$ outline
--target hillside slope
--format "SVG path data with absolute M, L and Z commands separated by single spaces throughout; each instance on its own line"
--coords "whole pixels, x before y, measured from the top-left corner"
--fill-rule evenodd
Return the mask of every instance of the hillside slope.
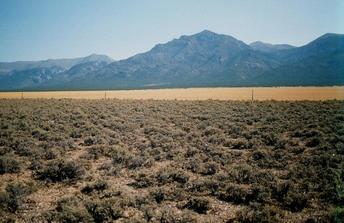
M 0 90 L 18 90 L 41 89 L 48 90 L 55 89 L 59 90 L 66 89 L 118 89 L 147 88 L 217 86 L 272 86 L 305 85 L 344 85 L 343 75 L 344 71 L 344 34 L 326 34 L 303 46 L 297 47 L 285 44 L 274 45 L 257 41 L 249 45 L 231 36 L 219 34 L 206 30 L 190 36 L 183 36 L 163 44 L 158 44 L 147 52 L 135 55 L 126 59 L 113 62 L 109 57 L 100 55 L 92 55 L 88 57 L 65 60 L 50 60 L 35 62 L 0 63 Z

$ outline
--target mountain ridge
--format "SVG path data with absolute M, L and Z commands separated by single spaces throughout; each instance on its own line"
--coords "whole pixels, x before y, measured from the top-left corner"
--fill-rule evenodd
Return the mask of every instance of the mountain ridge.
M 0 76 L 0 90 L 33 89 L 114 89 L 149 88 L 212 86 L 257 86 L 262 85 L 266 86 L 297 85 L 339 85 L 344 84 L 343 75 L 344 35 L 328 33 L 323 35 L 303 46 L 297 47 L 286 44 L 271 44 L 258 41 L 248 44 L 229 35 L 219 34 L 206 30 L 189 36 L 184 35 L 162 44 L 157 44 L 146 52 L 137 54 L 129 58 L 116 61 L 109 60 L 105 57 L 91 60 L 80 60 L 72 66 L 55 66 L 54 71 L 43 70 L 41 65 L 35 68 L 39 70 L 27 70 L 27 77 L 24 70 L 9 72 Z M 57 67 L 61 68 L 60 72 L 56 72 Z
M 40 67 L 47 67 L 58 66 L 66 68 L 70 68 L 75 65 L 78 64 L 89 61 L 95 61 L 99 60 L 104 61 L 110 62 L 109 63 L 114 61 L 113 59 L 106 55 L 98 54 L 91 54 L 85 57 L 69 58 L 50 59 L 42 60 L 24 61 L 2 62 L 0 62 L 0 70 L 5 70 L 5 69 L 9 71 L 16 70 L 21 70 Z

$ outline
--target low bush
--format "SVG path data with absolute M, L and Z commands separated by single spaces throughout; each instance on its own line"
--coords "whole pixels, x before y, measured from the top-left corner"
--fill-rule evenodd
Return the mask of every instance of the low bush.
M 179 223 L 194 223 L 198 222 L 196 216 L 189 212 L 193 212 L 186 209 L 181 212 L 180 210 L 173 209 L 169 207 L 164 207 L 158 211 L 154 215 L 154 219 L 158 220 L 157 221 L 157 222 L 166 223 L 178 222 Z
M 82 193 L 89 194 L 93 192 L 94 191 L 103 191 L 107 189 L 109 187 L 107 182 L 102 180 L 99 180 L 92 184 L 88 184 L 84 187 L 81 190 Z
M 94 144 L 95 143 L 95 139 L 92 137 L 88 137 L 84 140 L 84 144 L 87 146 L 90 146 Z
M 71 131 L 70 135 L 69 133 L 70 137 L 75 138 L 80 138 L 82 136 L 81 132 L 77 130 L 72 130 L 74 131 Z
M 40 141 L 46 141 L 48 138 L 48 132 L 44 130 L 40 129 L 36 129 L 31 132 L 31 133 L 33 137 L 38 139 Z
M 202 195 L 210 195 L 214 196 L 218 191 L 220 187 L 220 182 L 212 179 L 199 179 L 197 180 L 189 181 L 186 187 L 188 192 L 189 191 L 193 193 L 193 194 Z
M 66 198 L 59 200 L 55 209 L 46 213 L 45 214 L 45 219 L 49 222 L 66 222 L 70 223 L 87 222 L 91 222 L 93 221 L 92 216 L 88 213 L 87 209 L 83 206 L 81 202 L 75 198 Z
M 337 207 L 330 211 L 330 217 L 331 223 L 340 223 L 344 222 L 344 208 L 342 207 Z
M 98 223 L 105 222 L 111 222 L 118 219 L 119 218 L 123 215 L 123 210 L 116 202 L 109 200 L 99 201 L 101 200 L 97 200 L 95 201 L 91 201 L 85 204 L 86 208 L 88 212 L 92 217 L 94 221 L 94 222 Z
M 111 153 L 112 160 L 113 164 L 118 165 L 123 165 L 125 166 L 129 164 L 129 163 L 133 158 L 130 153 L 129 153 L 127 149 L 120 147 L 114 147 L 116 148 L 112 148 Z
M 151 176 L 144 173 L 139 173 L 135 178 L 135 182 L 134 182 L 128 185 L 135 187 L 136 188 L 146 188 L 151 186 L 154 185 L 155 181 Z
M 311 138 L 307 141 L 306 141 L 305 145 L 308 147 L 315 147 L 319 145 L 320 143 L 320 139 L 316 137 L 312 137 L 314 138 Z
M 157 182 L 162 185 L 173 182 L 177 182 L 181 184 L 184 184 L 188 182 L 189 178 L 189 176 L 182 170 L 167 169 L 163 171 L 160 171 L 156 177 Z
M 205 198 L 197 197 L 195 198 L 191 198 L 184 207 L 185 208 L 192 210 L 200 214 L 206 214 L 207 212 L 211 207 L 209 200 Z
M 237 165 L 229 167 L 229 172 L 228 174 L 231 180 L 235 181 L 236 183 L 245 184 L 250 183 L 254 183 L 256 180 L 256 174 L 251 166 L 247 164 L 239 164 L 241 165 Z
M 83 168 L 75 162 L 73 161 L 55 160 L 48 162 L 47 166 L 40 170 L 36 170 L 36 174 L 40 180 L 44 180 L 53 182 L 72 181 L 79 179 L 83 176 L 85 172 Z
M 278 141 L 278 140 L 277 136 L 273 133 L 268 133 L 270 134 L 263 134 L 262 136 L 263 142 L 266 144 L 264 145 L 271 146 L 275 146 Z
M 141 167 L 145 164 L 146 160 L 144 157 L 137 157 L 130 159 L 130 161 L 128 163 L 128 168 L 131 169 L 136 169 Z
M 235 221 L 233 222 L 240 222 L 251 223 L 262 222 L 271 223 L 280 222 L 283 218 L 283 212 L 281 212 L 278 208 L 271 206 L 269 206 L 257 207 L 256 206 L 252 208 L 246 207 L 237 212 Z
M 97 160 L 98 159 L 105 153 L 105 149 L 104 146 L 100 145 L 96 145 L 98 146 L 92 146 L 87 148 L 87 152 L 88 152 L 85 156 L 85 158 L 89 159 L 93 159 Z
M 10 183 L 6 185 L 5 192 L 0 192 L 0 209 L 14 213 L 21 207 L 23 198 L 28 195 L 34 191 L 34 187 L 32 185 L 28 185 L 20 183 Z
M 151 193 L 151 195 L 158 204 L 159 204 L 164 200 L 166 199 L 166 195 L 162 189 L 155 189 L 157 190 L 153 190 Z
M 272 187 L 272 196 L 277 200 L 281 202 L 284 200 L 291 186 L 290 187 L 291 183 L 288 181 L 286 182 L 282 182 L 277 184 Z
M 250 187 L 233 184 L 230 184 L 226 186 L 226 187 L 223 192 L 218 192 L 218 196 L 217 197 L 221 200 L 228 202 L 231 202 L 235 204 L 248 204 L 256 198 L 258 194 L 253 191 Z
M 252 146 L 247 139 L 243 138 L 239 138 L 237 139 L 226 139 L 224 143 L 224 146 L 228 147 L 232 149 L 239 149 L 237 150 L 246 149 L 250 149 Z
M 9 173 L 18 173 L 20 170 L 20 164 L 14 157 L 6 155 L 2 156 L 0 156 L 0 174 Z
M 204 164 L 203 169 L 202 167 L 201 173 L 204 175 L 212 175 L 216 174 L 216 173 L 218 170 L 219 169 L 217 164 L 213 162 L 209 163 Z
M 284 206 L 289 210 L 293 212 L 299 212 L 303 210 L 308 204 L 307 196 L 305 194 L 301 194 L 300 192 L 289 190 L 286 196 L 283 201 Z

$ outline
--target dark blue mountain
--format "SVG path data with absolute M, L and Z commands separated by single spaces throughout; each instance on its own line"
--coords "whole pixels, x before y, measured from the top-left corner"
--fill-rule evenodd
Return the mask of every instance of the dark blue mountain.
M 311 85 L 344 85 L 344 34 L 326 34 L 301 47 L 295 47 L 285 44 L 274 45 L 260 42 L 256 42 L 249 45 L 231 36 L 219 34 L 206 30 L 193 35 L 180 37 L 164 44 L 159 44 L 153 47 L 150 51 L 136 55 L 127 59 L 113 62 L 107 59 L 85 60 L 80 60 L 76 63 L 59 63 L 37 62 L 36 67 L 29 66 L 25 63 L 20 65 L 10 64 L 16 68 L 9 69 L 10 65 L 5 63 L 0 63 L 0 90 L 40 89 L 120 89 L 143 88 L 178 87 L 221 86 L 268 86 Z

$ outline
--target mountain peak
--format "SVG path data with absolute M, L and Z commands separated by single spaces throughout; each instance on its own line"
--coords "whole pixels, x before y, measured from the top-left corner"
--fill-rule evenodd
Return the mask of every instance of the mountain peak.
M 207 38 L 217 36 L 221 36 L 221 34 L 218 34 L 209 30 L 204 30 L 202 31 L 194 34 L 188 35 L 183 35 L 179 37 L 182 39 L 187 39 L 191 37 L 192 39 L 193 37 L 200 38 Z
M 91 54 L 83 58 L 88 58 L 99 59 L 97 58 L 102 59 L 106 59 L 111 60 L 113 59 L 108 56 L 103 54 L 98 54 L 94 53 L 92 54 Z
M 343 37 L 344 35 L 344 34 L 332 33 L 325 33 L 325 34 L 319 37 L 320 38 L 337 37 Z
M 197 34 L 207 35 L 211 35 L 218 34 L 214 32 L 206 29 L 202 31 Z
M 328 33 L 325 34 L 312 41 L 306 45 L 301 48 L 313 47 L 318 48 L 320 49 L 318 50 L 322 50 L 326 48 L 343 48 L 344 46 L 344 34 Z
M 103 61 L 107 63 L 110 63 L 114 61 L 113 59 L 106 55 L 98 54 L 97 54 L 94 53 L 90 55 L 83 58 L 80 58 L 82 62 L 86 62 L 99 61 Z
M 343 40 L 344 38 L 344 34 L 331 33 L 327 33 L 323 35 L 310 42 L 310 43 L 319 42 L 326 41 L 339 40 Z
M 208 37 L 221 36 L 221 34 L 218 34 L 209 30 L 204 30 L 200 32 L 190 36 L 201 37 Z
M 203 41 L 210 42 L 228 44 L 233 45 L 233 44 L 238 46 L 241 47 L 247 47 L 247 46 L 244 42 L 239 40 L 232 36 L 228 35 L 220 34 L 213 32 L 209 30 L 204 30 L 200 32 L 189 36 L 183 36 L 180 38 L 189 39 L 195 39 L 199 41 Z
M 248 45 L 253 46 L 264 46 L 262 45 L 267 46 L 272 46 L 272 44 L 263 42 L 261 41 L 256 41 L 251 43 Z
M 285 44 L 271 44 L 258 41 L 249 45 L 229 35 L 218 34 L 208 30 L 204 30 L 198 33 L 190 35 L 185 35 L 162 44 L 158 44 L 149 51 L 128 58 L 128 59 L 112 62 L 112 59 L 104 55 L 92 54 L 85 57 L 70 59 L 57 59 L 42 61 L 6 63 L 0 63 L 0 90 L 27 89 L 34 89 L 54 87 L 67 89 L 84 88 L 92 89 L 121 88 L 140 88 L 148 86 L 163 87 L 221 86 L 298 85 L 343 85 L 344 79 L 340 76 L 343 72 L 342 58 L 344 47 L 344 35 L 340 34 L 327 33 L 307 45 L 300 47 L 295 47 Z

